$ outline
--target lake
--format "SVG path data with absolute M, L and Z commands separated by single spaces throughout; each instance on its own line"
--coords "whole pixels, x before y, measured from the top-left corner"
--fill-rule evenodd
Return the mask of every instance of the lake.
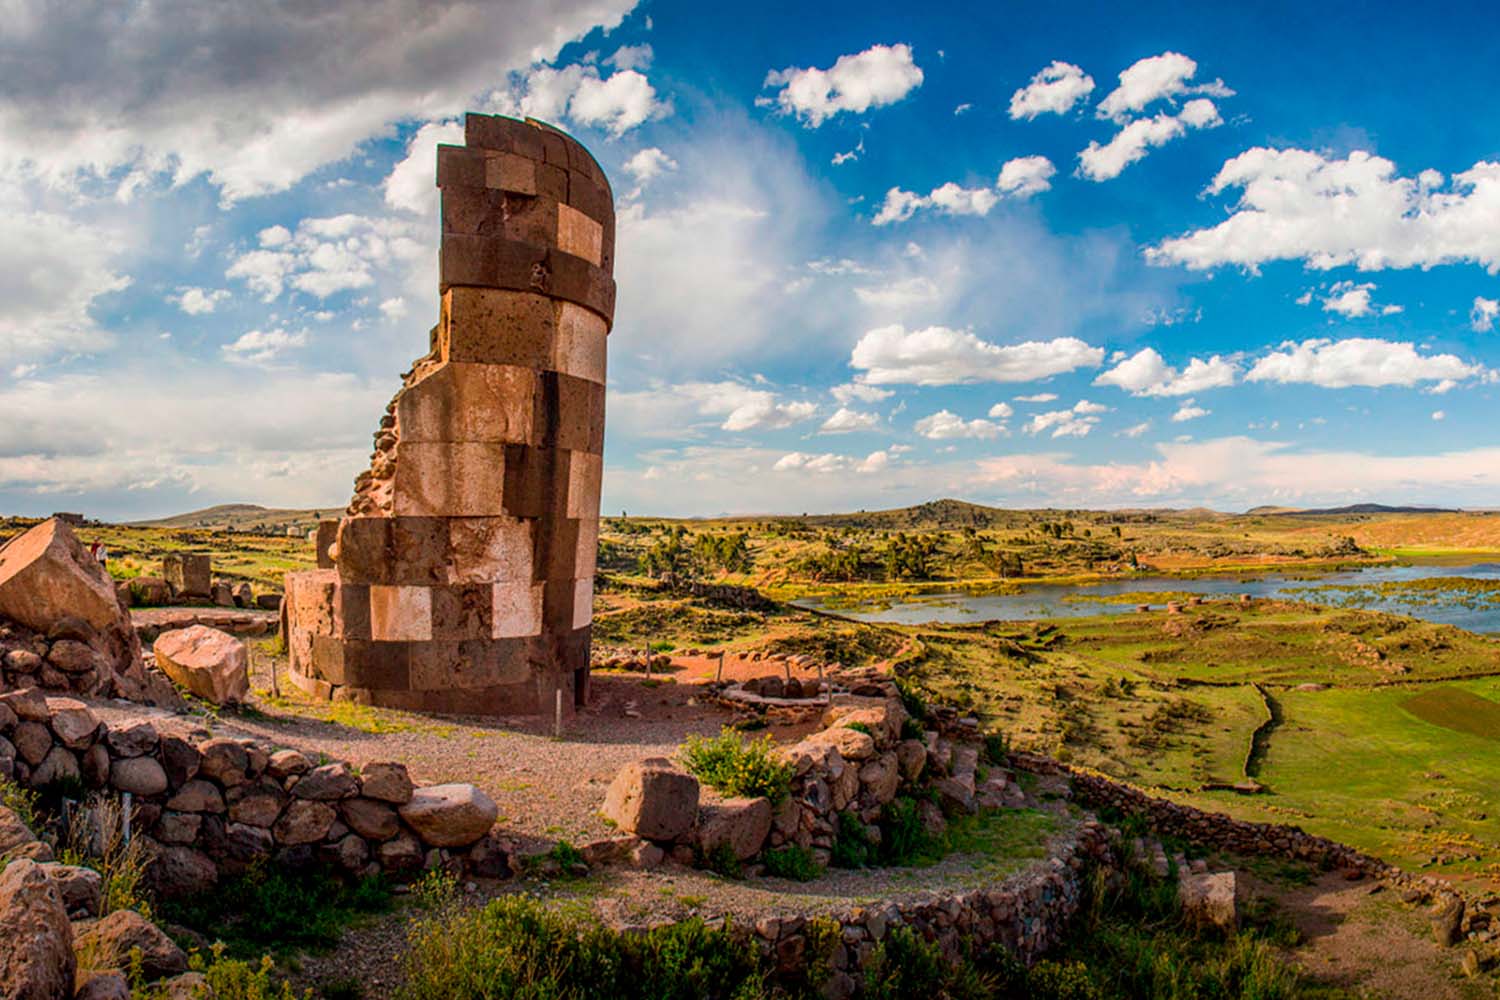
M 934 622 L 949 623 L 1077 617 L 1133 611 L 1137 602 L 1127 595 L 1145 592 L 1184 592 L 1208 597 L 1247 594 L 1256 597 L 1292 599 L 1408 615 L 1477 632 L 1500 633 L 1500 588 L 1488 592 L 1423 586 L 1420 581 L 1438 581 L 1455 578 L 1500 583 L 1500 563 L 1490 562 L 1456 566 L 1412 565 L 1370 567 L 1318 575 L 1265 573 L 1251 576 L 1185 578 L 1154 575 L 1083 585 L 1025 584 L 1018 593 L 982 595 L 959 592 L 926 594 L 905 600 L 873 602 L 868 605 L 827 604 L 814 597 L 793 602 L 798 606 L 863 621 L 911 624 Z

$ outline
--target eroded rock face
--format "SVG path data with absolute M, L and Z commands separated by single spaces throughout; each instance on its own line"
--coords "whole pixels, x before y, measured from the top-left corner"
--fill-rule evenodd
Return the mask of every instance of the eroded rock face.
M 674 841 L 686 835 L 693 826 L 698 813 L 700 790 L 697 778 L 677 768 L 667 758 L 649 758 L 624 765 L 608 788 L 602 812 L 623 831 L 651 840 Z
M 0 874 L 0 943 L 0 996 L 22 1000 L 69 1000 L 73 994 L 76 961 L 72 945 L 72 933 L 66 909 L 56 886 L 40 864 L 25 859 L 11 861 Z
M 39 524 L 0 547 L 0 616 L 45 635 L 70 619 L 84 627 L 71 626 L 66 635 L 59 633 L 54 647 L 62 647 L 54 668 L 64 675 L 93 673 L 85 687 L 86 694 L 133 693 L 139 690 L 145 679 L 140 647 L 126 607 L 109 575 L 89 554 L 65 523 L 52 519 Z
M 248 654 L 243 643 L 232 635 L 203 625 L 194 625 L 187 628 L 164 632 L 155 641 L 153 649 L 158 667 L 174 681 L 199 697 L 218 705 L 236 703 L 243 700 L 249 691 Z
M 482 791 L 471 784 L 455 783 L 417 788 L 409 801 L 398 809 L 400 817 L 428 843 L 440 847 L 460 847 L 475 843 L 488 833 L 498 817 L 498 806 Z

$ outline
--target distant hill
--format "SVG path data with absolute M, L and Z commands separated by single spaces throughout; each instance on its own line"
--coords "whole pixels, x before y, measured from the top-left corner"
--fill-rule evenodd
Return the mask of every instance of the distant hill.
M 1102 514 L 1121 523 L 1146 523 L 1170 518 L 1185 521 L 1216 520 L 1231 516 L 1203 508 L 1186 510 L 1156 509 L 1122 509 L 1103 511 L 1089 511 L 1078 508 L 997 508 L 950 498 L 945 498 L 907 507 L 872 511 L 817 514 L 777 514 L 743 515 L 706 519 L 724 522 L 758 522 L 790 520 L 826 528 L 850 527 L 871 530 L 903 530 L 973 528 L 979 529 L 1022 528 L 1040 521 L 1060 521 L 1086 514 Z
M 1402 514 L 1448 514 L 1461 513 L 1457 509 L 1422 506 L 1394 506 L 1375 503 L 1361 503 L 1332 508 L 1308 509 L 1277 507 L 1256 507 L 1246 513 L 1253 514 L 1268 514 L 1300 516 L 1379 515 Z
M 288 528 L 296 528 L 301 532 L 313 529 L 320 520 L 339 517 L 343 512 L 342 508 L 312 509 L 280 509 L 251 504 L 236 503 L 220 505 L 155 520 L 131 522 L 132 526 L 144 527 L 229 529 L 265 533 L 282 533 Z

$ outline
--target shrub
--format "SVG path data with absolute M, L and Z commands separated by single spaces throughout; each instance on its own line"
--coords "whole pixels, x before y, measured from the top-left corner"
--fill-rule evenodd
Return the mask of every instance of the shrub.
M 847 868 L 864 868 L 875 861 L 875 846 L 871 843 L 867 827 L 852 811 L 839 812 L 835 837 L 831 855 L 831 863 L 834 867 Z
M 0 805 L 10 809 L 34 833 L 39 833 L 39 797 L 36 792 L 4 778 L 0 778 Z
M 163 911 L 169 921 L 187 925 L 228 943 L 229 954 L 243 958 L 258 956 L 263 950 L 325 949 L 336 945 L 344 927 L 363 914 L 383 911 L 390 906 L 391 892 L 382 875 L 369 876 L 352 883 L 328 868 L 297 873 L 257 863 L 244 873 L 199 898 L 163 903 Z
M 917 800 L 909 796 L 899 796 L 886 806 L 880 821 L 882 836 L 880 848 L 882 861 L 888 865 L 907 865 L 929 845 L 930 840 L 924 828 Z
M 687 769 L 715 790 L 730 796 L 767 797 L 775 808 L 789 795 L 793 768 L 791 764 L 777 760 L 774 755 L 776 742 L 768 735 L 745 743 L 734 729 L 726 727 L 717 738 L 690 736 L 681 749 L 681 757 Z
M 845 728 L 865 734 L 874 738 L 876 734 L 867 723 L 860 721 L 846 723 Z
M 1008 762 L 1010 747 L 1008 736 L 1002 732 L 991 732 L 984 735 L 984 757 L 990 763 L 999 766 L 1003 766 Z
M 60 852 L 64 863 L 91 868 L 102 876 L 101 916 L 123 908 L 135 910 L 149 919 L 152 911 L 143 894 L 142 882 L 148 860 L 144 839 L 137 838 L 127 842 L 124 835 L 124 808 L 120 799 L 99 793 L 91 794 L 74 816 L 67 830 L 67 839 Z
M 969 958 L 949 963 L 936 943 L 925 941 L 907 926 L 897 926 L 874 949 L 865 968 L 863 997 L 869 1000 L 904 1000 L 917 996 L 941 1000 L 988 1000 L 999 995 L 997 976 L 982 971 Z
M 753 1000 L 768 997 L 767 970 L 751 937 L 734 934 L 728 927 L 712 929 L 695 919 L 639 934 L 622 935 L 581 914 L 552 912 L 535 899 L 513 896 L 496 899 L 481 910 L 419 921 L 412 926 L 404 985 L 396 996 L 402 1000 L 485 1000 L 507 998 L 531 1000 L 589 1000 L 602 997 L 659 1000 Z
M 732 847 L 726 843 L 719 843 L 699 858 L 700 865 L 715 873 L 727 878 L 738 880 L 743 877 L 743 865 Z
M 919 725 L 927 720 L 929 712 L 925 699 L 910 680 L 902 678 L 897 678 L 894 683 L 906 713 Z
M 787 845 L 766 852 L 762 858 L 767 875 L 804 882 L 815 880 L 822 875 L 823 870 L 808 849 L 797 845 Z
M 263 956 L 255 963 L 224 957 L 225 945 L 215 944 L 207 957 L 197 951 L 189 959 L 190 970 L 204 974 L 209 987 L 205 994 L 219 1000 L 312 1000 L 312 989 L 297 994 L 286 980 L 273 979 L 275 968 L 270 956 Z M 144 986 L 139 949 L 133 949 L 129 974 L 132 985 L 131 1000 L 172 1000 L 182 994 L 161 984 Z

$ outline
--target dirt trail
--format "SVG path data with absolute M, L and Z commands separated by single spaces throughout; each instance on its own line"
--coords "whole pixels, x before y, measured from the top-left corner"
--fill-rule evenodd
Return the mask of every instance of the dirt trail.
M 1274 897 L 1278 908 L 1299 929 L 1304 942 L 1290 953 L 1293 960 L 1312 975 L 1373 997 L 1395 1000 L 1470 1000 L 1497 995 L 1492 981 L 1463 979 L 1459 969 L 1463 948 L 1441 948 L 1433 939 L 1423 910 L 1402 904 L 1391 889 L 1377 889 L 1378 884 L 1367 880 L 1351 882 L 1338 873 L 1328 873 L 1305 887 L 1266 882 L 1244 875 L 1253 893 Z

